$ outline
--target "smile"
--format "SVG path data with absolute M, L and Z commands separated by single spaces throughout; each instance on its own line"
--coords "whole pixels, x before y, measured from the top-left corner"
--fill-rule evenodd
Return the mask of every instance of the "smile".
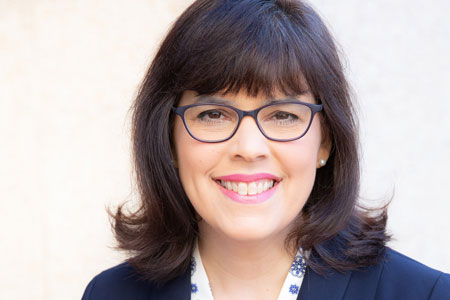
M 265 173 L 259 173 L 250 175 L 236 174 L 215 178 L 213 178 L 222 193 L 232 200 L 244 204 L 256 204 L 264 202 L 271 198 L 277 189 L 281 180 L 279 177 Z
M 260 180 L 251 182 L 242 182 L 228 181 L 222 180 L 218 181 L 223 187 L 231 191 L 233 191 L 243 196 L 248 195 L 253 195 L 260 194 L 270 189 L 274 186 L 275 181 L 270 179 L 264 179 Z

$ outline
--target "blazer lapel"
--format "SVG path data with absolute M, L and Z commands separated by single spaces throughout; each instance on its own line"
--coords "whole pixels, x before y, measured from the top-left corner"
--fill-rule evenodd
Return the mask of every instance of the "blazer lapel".
M 343 297 L 350 279 L 351 272 L 344 273 L 340 273 L 334 272 L 330 274 L 323 276 L 316 273 L 308 267 L 306 271 L 300 291 L 297 300 L 341 300 Z
M 151 300 L 190 300 L 191 293 L 190 274 L 190 269 L 189 267 L 183 275 L 176 278 L 162 286 L 154 289 L 152 295 Z
M 350 272 L 342 274 L 335 272 L 324 277 L 307 268 L 297 300 L 341 300 L 343 297 L 349 281 L 351 273 Z M 182 276 L 178 277 L 162 286 L 158 288 L 153 289 L 151 300 L 190 300 L 191 291 L 190 280 L 190 271 L 188 270 Z
M 323 276 L 316 273 L 308 267 L 306 271 L 300 291 L 297 300 L 342 300 L 345 294 L 345 299 L 373 299 L 383 268 L 383 264 L 381 263 L 362 270 L 344 273 L 332 272 Z M 191 291 L 190 276 L 190 268 L 185 273 L 164 285 L 160 287 L 152 289 L 151 300 L 190 300 Z

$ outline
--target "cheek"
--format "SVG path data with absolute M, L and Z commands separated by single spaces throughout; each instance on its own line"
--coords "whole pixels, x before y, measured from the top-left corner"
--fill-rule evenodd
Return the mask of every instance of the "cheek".
M 282 197 L 286 199 L 286 203 L 294 212 L 298 212 L 303 206 L 312 190 L 316 176 L 318 155 L 320 144 L 320 127 L 318 132 L 316 128 L 310 128 L 314 129 L 302 138 L 292 142 L 284 144 L 278 144 L 277 159 L 280 164 L 280 168 L 283 172 L 285 177 L 285 188 Z
M 218 145 L 204 143 L 194 140 L 186 130 L 181 120 L 176 120 L 174 128 L 174 138 L 175 154 L 180 178 L 184 188 L 188 194 L 191 189 L 204 182 L 211 169 L 218 164 L 220 156 L 220 151 L 217 146 Z
M 316 165 L 317 151 L 312 151 L 308 148 L 300 144 L 290 147 L 285 151 L 281 162 L 283 166 L 283 170 L 285 177 L 285 188 L 282 197 L 286 199 L 286 205 L 294 212 L 298 212 L 303 206 L 312 190 L 314 184 L 316 173 Z
M 315 158 L 317 157 L 318 147 L 314 147 L 306 142 L 308 141 L 299 141 L 282 148 L 282 154 L 279 159 L 288 169 L 293 169 L 299 171 L 298 166 L 306 166 L 311 165 L 315 166 Z
M 314 177 L 315 173 L 320 143 L 320 139 L 315 137 L 311 138 L 306 138 L 306 136 L 303 138 L 284 145 L 280 145 L 277 158 L 283 167 L 282 167 L 285 171 L 287 176 L 291 177 L 304 176 L 309 174 Z

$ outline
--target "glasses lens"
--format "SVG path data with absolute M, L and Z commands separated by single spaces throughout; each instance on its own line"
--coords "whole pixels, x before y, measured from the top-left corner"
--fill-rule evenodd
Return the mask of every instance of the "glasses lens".
M 284 104 L 278 104 L 269 106 L 261 110 L 258 115 L 258 121 L 265 134 L 272 139 L 283 140 L 296 139 L 303 135 L 307 130 L 311 120 L 312 112 L 308 106 L 298 103 L 288 103 Z
M 219 105 L 200 105 L 191 107 L 185 111 L 184 117 L 187 126 L 192 135 L 201 140 L 206 141 L 218 141 L 226 139 L 232 134 L 236 127 L 239 119 L 238 114 L 232 109 Z

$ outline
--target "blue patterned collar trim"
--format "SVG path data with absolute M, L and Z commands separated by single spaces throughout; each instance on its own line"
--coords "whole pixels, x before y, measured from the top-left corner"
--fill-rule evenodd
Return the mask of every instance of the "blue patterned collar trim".
M 196 243 L 190 265 L 191 275 L 191 300 L 214 300 L 213 294 L 209 282 L 207 275 L 202 262 L 198 248 L 198 243 Z M 302 251 L 300 248 L 294 259 L 290 269 L 286 277 L 278 298 L 278 300 L 296 300 L 299 293 L 306 269 L 306 263 L 302 255 Z

